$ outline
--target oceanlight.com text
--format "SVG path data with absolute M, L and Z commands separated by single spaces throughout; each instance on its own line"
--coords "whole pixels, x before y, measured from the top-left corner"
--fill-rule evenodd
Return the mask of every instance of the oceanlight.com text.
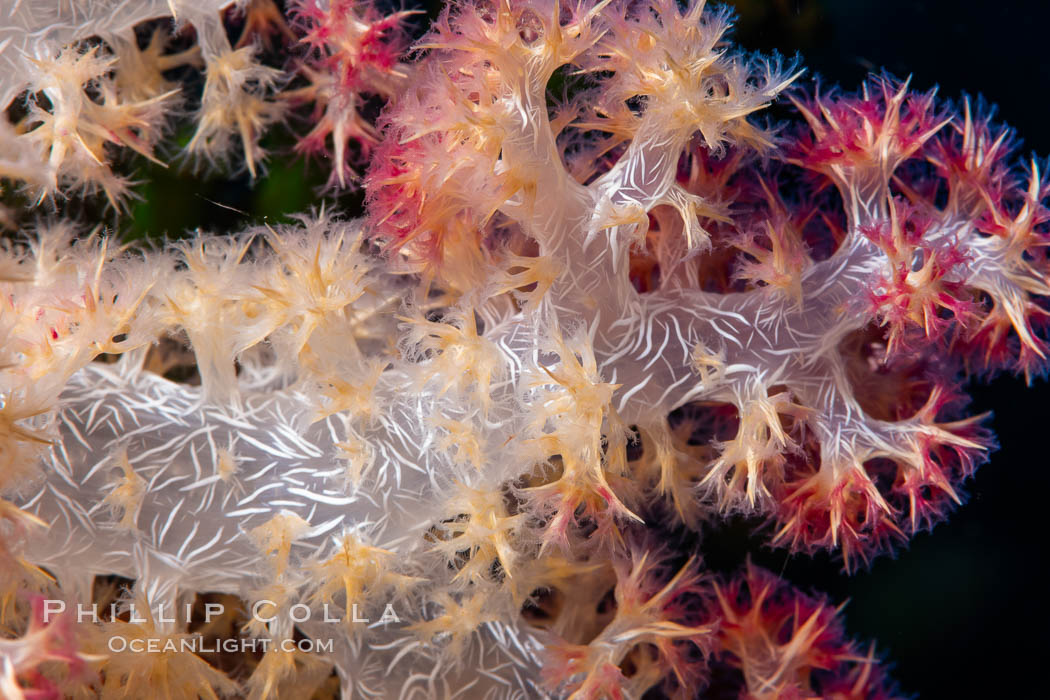
M 188 636 L 176 638 L 131 638 L 118 635 L 109 638 L 108 647 L 111 653 L 120 653 L 126 651 L 137 653 L 169 653 L 178 652 L 203 653 L 268 652 L 272 647 L 284 652 L 333 652 L 334 640 L 306 639 L 286 639 L 276 642 L 270 639 L 231 638 L 210 640 L 200 636 Z

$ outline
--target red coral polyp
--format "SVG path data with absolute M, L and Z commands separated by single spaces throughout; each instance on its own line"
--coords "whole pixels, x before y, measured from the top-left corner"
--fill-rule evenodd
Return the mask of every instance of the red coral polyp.
M 769 572 L 748 563 L 746 573 L 714 586 L 716 597 L 715 616 L 720 625 L 714 656 L 741 670 L 744 680 L 741 696 L 761 700 L 822 697 L 829 698 L 879 700 L 898 697 L 874 654 L 874 646 L 865 653 L 845 635 L 839 615 L 841 610 L 830 606 L 825 599 L 808 596 L 791 587 Z
M 893 517 L 891 508 L 863 468 L 851 468 L 841 475 L 831 475 L 820 472 L 800 481 L 787 484 L 777 517 L 773 544 L 785 544 L 798 551 L 813 552 L 823 549 L 841 551 L 845 569 L 850 571 L 860 563 L 868 564 L 874 556 L 888 551 L 906 539 Z
M 965 268 L 970 258 L 952 234 L 940 231 L 937 222 L 898 200 L 893 201 L 890 220 L 862 227 L 860 231 L 886 254 L 886 268 L 873 282 L 870 298 L 875 314 L 888 329 L 888 352 L 892 353 L 910 340 L 927 343 L 942 340 L 950 329 L 967 326 L 972 320 L 974 307 L 965 284 Z
M 407 77 L 408 67 L 399 62 L 409 44 L 404 24 L 409 12 L 399 12 L 384 16 L 369 0 L 334 0 L 324 9 L 314 0 L 301 0 L 294 9 L 297 19 L 295 25 L 303 35 L 300 41 L 310 48 L 309 54 L 298 70 L 309 85 L 288 92 L 286 98 L 295 102 L 313 102 L 313 127 L 296 147 L 303 153 L 332 157 L 334 166 L 330 183 L 345 187 L 355 176 L 347 153 L 351 145 L 358 148 L 358 162 L 366 162 L 371 149 L 378 140 L 378 133 L 363 113 L 367 101 L 372 95 L 391 100 Z
M 868 170 L 887 168 L 891 171 L 914 154 L 951 119 L 943 109 L 936 106 L 934 91 L 918 94 L 911 92 L 907 81 L 901 83 L 885 75 L 870 79 L 858 95 L 844 95 L 833 90 L 829 94 L 800 95 L 792 98 L 796 107 L 808 123 L 810 130 L 801 134 L 787 146 L 790 161 L 826 174 L 834 179 L 861 186 Z

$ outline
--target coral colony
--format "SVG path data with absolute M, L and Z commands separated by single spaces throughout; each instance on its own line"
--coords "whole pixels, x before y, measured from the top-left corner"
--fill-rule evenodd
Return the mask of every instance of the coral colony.
M 964 378 L 1007 370 L 1034 377 L 1046 368 L 1048 182 L 1037 163 L 1015 163 L 1011 132 L 969 101 L 950 104 L 885 75 L 851 93 L 819 88 L 795 64 L 739 51 L 729 41 L 730 12 L 697 0 L 457 0 L 434 18 L 361 0 L 300 0 L 281 10 L 270 0 L 6 1 L 0 11 L 0 177 L 6 190 L 37 207 L 36 222 L 0 247 L 0 688 L 3 698 L 389 697 L 393 698 L 694 697 L 718 682 L 746 698 L 889 698 L 897 694 L 873 646 L 849 639 L 835 607 L 752 565 L 730 578 L 709 573 L 691 543 L 732 513 L 763 517 L 769 544 L 803 554 L 829 549 L 852 571 L 944 518 L 993 443 L 981 416 L 965 412 Z M 259 137 L 295 112 L 311 116 L 297 149 L 331 164 L 330 192 L 364 188 L 365 214 L 319 206 L 291 223 L 134 248 L 56 213 L 70 195 L 93 197 L 120 212 L 134 195 L 131 174 L 116 167 L 121 151 L 164 162 L 177 155 L 164 133 L 181 114 L 196 121 L 184 150 L 192 163 L 260 174 L 267 161 Z M 234 641 L 243 654 L 235 665 L 212 653 Z M 775 101 L 783 122 L 762 114 Z

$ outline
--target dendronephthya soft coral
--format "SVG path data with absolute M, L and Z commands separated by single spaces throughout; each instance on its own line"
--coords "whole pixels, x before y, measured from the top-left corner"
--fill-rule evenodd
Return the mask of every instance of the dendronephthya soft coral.
M 245 31 L 235 42 L 222 24 L 228 1 L 13 5 L 0 32 L 3 105 L 24 94 L 20 121 L 0 120 L 0 177 L 43 201 L 72 190 L 101 190 L 117 206 L 134 190 L 111 160 L 118 146 L 154 159 L 180 90 L 169 71 L 203 69 L 203 89 L 187 151 L 213 161 L 240 147 L 245 169 L 257 174 L 262 130 L 304 101 L 314 108 L 299 150 L 333 158 L 332 189 L 363 181 L 367 208 L 361 220 L 322 207 L 287 224 L 137 250 L 52 217 L 0 251 L 0 687 L 5 696 L 148 697 L 310 697 L 336 674 L 343 697 L 695 697 L 725 668 L 744 697 L 891 697 L 894 692 L 874 652 L 847 639 L 836 609 L 753 566 L 730 580 L 708 573 L 697 555 L 668 547 L 669 533 L 705 533 L 711 522 L 739 513 L 767 518 L 769 542 L 798 552 L 834 551 L 850 571 L 942 519 L 994 442 L 979 417 L 963 413 L 962 377 L 1008 369 L 1033 377 L 1045 370 L 1047 182 L 1038 163 L 1013 170 L 1010 132 L 964 102 L 957 111 L 887 76 L 872 77 L 856 95 L 804 89 L 795 63 L 743 54 L 727 42 L 731 14 L 698 0 L 454 2 L 411 48 L 412 14 L 357 0 L 296 1 L 287 20 L 270 0 L 237 4 Z M 222 636 L 208 595 L 232 602 L 227 633 L 263 652 L 226 674 L 186 641 Z M 780 99 L 797 117 L 775 129 L 761 126 L 758 112 Z M 165 50 L 165 26 L 196 36 L 198 49 Z M 297 57 L 279 65 L 261 58 L 281 36 Z M 139 22 L 174 16 L 145 40 L 131 31 Z M 175 364 L 190 365 L 196 382 L 172 381 Z M 377 121 L 366 106 L 375 99 L 386 104 Z

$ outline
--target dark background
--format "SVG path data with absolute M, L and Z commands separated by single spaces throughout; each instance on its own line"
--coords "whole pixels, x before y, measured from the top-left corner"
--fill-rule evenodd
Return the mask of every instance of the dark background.
M 1026 388 L 1022 379 L 1000 377 L 987 386 L 972 386 L 972 413 L 994 411 L 991 423 L 1001 445 L 968 486 L 969 501 L 932 533 L 916 536 L 909 549 L 849 577 L 840 573 L 840 563 L 824 555 L 811 559 L 766 549 L 747 523 L 737 522 L 705 536 L 702 549 L 710 568 L 728 572 L 742 566 L 747 556 L 805 589 L 826 592 L 835 603 L 850 599 L 845 614 L 849 633 L 864 641 L 875 640 L 904 692 L 926 698 L 1013 697 L 1050 697 L 1043 670 L 1050 665 L 1050 620 L 1043 563 L 1050 520 L 1050 390 L 1044 380 Z M 998 119 L 1015 127 L 1024 141 L 1018 155 L 1050 156 L 1050 57 L 1050 3 L 995 0 L 991 2 L 875 0 L 737 0 L 737 41 L 747 49 L 800 54 L 808 80 L 819 74 L 823 83 L 856 89 L 869 71 L 884 68 L 898 77 L 913 76 L 912 87 L 921 92 L 939 84 L 941 97 L 956 100 L 965 91 L 999 105 Z M 164 170 L 132 162 L 144 184 L 138 188 L 144 200 L 131 206 L 131 217 L 103 214 L 115 231 L 128 238 L 176 236 L 198 227 L 217 232 L 268 221 L 320 204 L 317 192 L 327 174 L 326 164 L 308 166 L 279 154 L 291 143 L 288 131 L 277 129 L 263 142 L 277 153 L 268 172 L 253 185 L 246 177 L 191 175 L 185 166 Z M 86 221 L 99 218 L 99 204 L 70 202 L 60 205 L 71 214 L 82 207 Z M 360 192 L 340 196 L 335 204 L 352 215 L 360 211 Z M 176 129 L 175 144 L 188 142 L 193 128 L 186 123 Z

